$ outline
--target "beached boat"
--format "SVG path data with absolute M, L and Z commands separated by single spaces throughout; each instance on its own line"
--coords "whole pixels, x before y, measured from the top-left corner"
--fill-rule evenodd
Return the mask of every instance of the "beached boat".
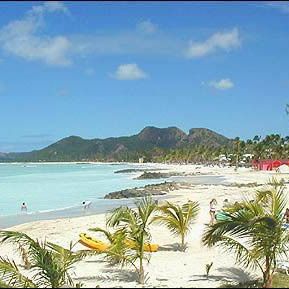
M 79 242 L 88 248 L 96 250 L 100 252 L 104 252 L 109 249 L 110 245 L 110 244 L 102 242 L 102 241 L 93 238 L 84 233 L 82 233 L 79 235 L 80 239 Z M 144 251 L 149 252 L 157 252 L 159 247 L 159 245 L 157 244 L 145 244 L 144 247 Z M 129 240 L 126 240 L 126 245 L 132 249 L 135 249 L 136 246 L 134 242 Z
M 149 252 L 157 252 L 159 248 L 159 245 L 157 244 L 145 244 L 144 247 L 144 251 Z M 134 242 L 129 240 L 127 240 L 126 243 L 126 245 L 130 247 L 131 249 L 135 249 L 136 246 Z
M 110 245 L 110 244 L 105 243 L 99 240 L 93 238 L 84 233 L 81 233 L 79 236 L 80 238 L 79 242 L 85 246 L 91 249 L 92 249 L 96 250 L 100 252 L 104 252 L 109 249 Z

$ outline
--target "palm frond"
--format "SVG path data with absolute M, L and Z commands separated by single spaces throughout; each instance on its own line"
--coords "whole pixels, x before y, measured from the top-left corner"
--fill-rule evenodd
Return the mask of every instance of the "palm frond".
M 261 269 L 262 272 L 264 270 L 263 269 L 261 265 L 255 257 L 254 255 L 254 251 L 250 250 L 250 248 L 248 248 L 243 244 L 233 238 L 229 236 L 224 236 L 220 238 L 219 246 L 225 247 L 227 252 L 231 254 L 233 252 L 235 252 L 236 256 L 236 262 L 246 268 L 249 268 L 254 270 L 257 268 Z
M 90 228 L 89 231 L 96 232 L 96 233 L 100 233 L 104 234 L 108 241 L 111 243 L 113 242 L 113 237 L 111 233 L 107 230 L 103 229 L 99 227 L 95 227 L 97 228 Z
M 278 258 L 287 256 L 289 247 L 289 239 L 288 234 L 282 226 L 282 220 L 287 201 L 284 191 L 284 187 L 281 183 L 277 183 L 273 180 L 269 187 L 265 189 L 256 191 L 254 201 L 245 200 L 239 204 L 225 209 L 224 213 L 226 216 L 225 220 L 218 221 L 213 225 L 206 228 L 202 238 L 203 244 L 207 246 L 220 246 L 224 248 L 229 252 L 234 252 L 236 256 L 236 261 L 247 268 L 254 268 L 258 267 L 263 272 L 264 280 L 264 285 L 268 280 L 268 274 L 272 274 L 275 270 Z
M 33 281 L 21 274 L 16 264 L 7 259 L 0 257 L 0 281 L 1 287 L 2 289 L 2 285 L 7 287 L 8 288 L 35 288 L 37 287 L 35 283 Z
M 181 236 L 182 245 L 181 246 L 184 251 L 184 238 L 188 233 L 192 224 L 195 220 L 198 214 L 199 210 L 199 205 L 197 202 L 193 202 L 189 202 L 182 205 L 183 206 L 176 205 L 170 202 L 167 202 L 156 210 L 160 213 L 154 219 L 154 221 L 158 222 L 166 226 L 170 231 L 174 235 Z

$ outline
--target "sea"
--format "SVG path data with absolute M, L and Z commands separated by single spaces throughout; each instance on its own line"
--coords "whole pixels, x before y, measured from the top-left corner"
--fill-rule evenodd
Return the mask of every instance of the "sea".
M 147 164 L 121 163 L 11 163 L 0 163 L 0 229 L 32 221 L 80 216 L 106 212 L 120 205 L 134 206 L 135 200 L 110 200 L 104 199 L 105 195 L 111 192 L 129 188 L 140 187 L 149 184 L 155 184 L 163 182 L 168 179 L 146 180 L 137 180 L 136 177 L 139 173 L 114 173 L 117 171 L 127 169 L 147 169 L 156 168 L 155 165 Z M 82 202 L 91 202 L 89 209 L 84 209 Z M 21 205 L 24 201 L 27 207 L 27 212 L 21 211 Z

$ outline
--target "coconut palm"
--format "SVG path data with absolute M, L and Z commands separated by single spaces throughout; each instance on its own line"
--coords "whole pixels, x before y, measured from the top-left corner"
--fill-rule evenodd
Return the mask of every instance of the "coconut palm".
M 51 288 L 59 288 L 65 285 L 74 286 L 73 281 L 69 272 L 75 263 L 79 261 L 87 255 L 87 251 L 72 252 L 73 246 L 71 242 L 69 249 L 66 249 L 58 245 L 52 243 L 46 242 L 35 241 L 27 235 L 19 232 L 5 231 L 0 231 L 1 244 L 6 243 L 11 243 L 17 246 L 18 249 L 22 247 L 21 255 L 25 249 L 27 253 L 27 260 L 30 264 L 31 271 L 35 273 L 31 278 L 29 278 L 23 275 L 14 261 L 3 258 L 0 259 L 0 284 L 8 287 L 19 288 L 38 288 L 42 287 Z
M 204 244 L 211 247 L 216 245 L 221 246 L 231 253 L 235 251 L 236 257 L 236 261 L 247 268 L 260 269 L 263 275 L 263 286 L 269 289 L 272 285 L 272 279 L 273 275 L 276 270 L 277 259 L 285 257 L 289 248 L 288 244 L 289 238 L 288 231 L 282 226 L 284 211 L 287 201 L 283 191 L 284 187 L 275 181 L 271 181 L 272 185 L 267 189 L 256 192 L 254 201 L 245 200 L 237 205 L 224 210 L 227 216 L 226 220 L 219 221 L 215 224 L 207 227 L 202 239 Z
M 234 141 L 235 143 L 235 170 L 236 172 L 239 166 L 240 152 L 240 138 L 238 137 L 236 137 Z
M 181 206 L 168 202 L 158 208 L 160 214 L 153 219 L 165 225 L 173 234 L 181 237 L 181 243 L 180 247 L 181 251 L 185 251 L 186 247 L 185 238 L 189 231 L 192 224 L 195 220 L 198 214 L 199 210 L 199 205 L 197 202 L 193 202 L 189 201 Z
M 130 260 L 126 260 L 126 255 L 127 257 L 128 252 L 131 248 L 127 246 L 126 239 L 127 232 L 123 229 L 119 229 L 112 233 L 108 229 L 104 229 L 97 227 L 95 228 L 88 229 L 94 232 L 103 234 L 110 244 L 109 249 L 104 252 L 107 261 L 108 261 L 113 265 L 117 264 L 121 264 L 123 265 Z
M 107 221 L 107 225 L 116 228 L 123 230 L 125 233 L 125 248 L 123 261 L 131 264 L 135 264 L 138 260 L 139 264 L 138 268 L 135 266 L 138 276 L 138 280 L 140 284 L 144 284 L 145 280 L 144 265 L 143 267 L 144 261 L 148 259 L 148 255 L 144 253 L 144 245 L 150 242 L 151 238 L 149 227 L 153 220 L 153 214 L 156 209 L 156 205 L 151 197 L 146 197 L 136 204 L 137 206 L 136 210 L 126 207 L 121 207 L 113 210 Z M 134 250 L 131 250 L 131 244 L 133 244 Z

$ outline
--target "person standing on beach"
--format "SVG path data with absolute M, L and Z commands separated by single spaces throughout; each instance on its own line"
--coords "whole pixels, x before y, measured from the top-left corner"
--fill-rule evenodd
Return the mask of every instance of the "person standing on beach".
M 27 212 L 27 206 L 25 202 L 23 202 L 21 206 L 21 212 Z
M 216 199 L 212 199 L 210 202 L 210 211 L 209 211 L 211 219 L 210 221 L 210 225 L 213 225 L 215 223 L 216 217 L 216 213 L 217 207 L 216 209 L 217 203 Z

